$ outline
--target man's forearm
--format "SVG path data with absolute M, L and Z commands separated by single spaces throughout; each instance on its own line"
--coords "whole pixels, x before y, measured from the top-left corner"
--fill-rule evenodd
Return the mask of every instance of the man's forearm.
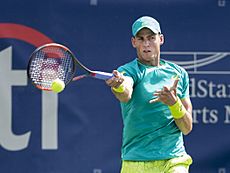
M 131 98 L 131 93 L 129 88 L 128 90 L 128 88 L 124 86 L 124 92 L 120 93 L 121 92 L 116 92 L 112 87 L 111 89 L 116 98 L 121 102 L 128 102 Z
M 186 135 L 190 133 L 192 129 L 192 117 L 191 119 L 192 115 L 188 112 L 187 111 L 183 117 L 179 119 L 175 119 L 175 122 L 178 127 L 184 135 Z

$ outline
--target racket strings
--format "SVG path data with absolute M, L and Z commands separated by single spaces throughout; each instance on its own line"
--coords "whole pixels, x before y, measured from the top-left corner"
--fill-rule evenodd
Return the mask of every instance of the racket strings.
M 72 76 L 74 75 L 74 65 L 73 58 L 71 54 L 67 52 L 65 52 L 65 57 L 67 58 L 62 59 L 62 64 L 64 72 L 63 74 L 65 75 L 63 76 L 65 81 L 65 83 L 66 83 L 72 80 Z
M 74 72 L 73 67 L 73 61 L 70 53 L 60 48 L 52 47 L 47 48 L 46 46 L 45 50 L 41 50 L 36 53 L 33 58 L 31 62 L 30 69 L 30 75 L 33 83 L 38 87 L 42 89 L 52 90 L 51 89 L 52 81 L 58 78 L 66 83 L 69 82 L 70 79 Z

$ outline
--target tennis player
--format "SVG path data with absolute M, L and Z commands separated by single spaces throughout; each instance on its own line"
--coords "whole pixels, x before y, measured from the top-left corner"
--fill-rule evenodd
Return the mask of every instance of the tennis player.
M 160 58 L 160 47 L 164 42 L 164 38 L 158 21 L 151 17 L 147 16 L 143 16 L 135 21 L 132 26 L 132 32 L 133 36 L 131 39 L 132 46 L 136 49 L 137 57 L 130 62 L 123 65 L 113 71 L 114 77 L 106 81 L 107 85 L 111 87 L 114 95 L 120 101 L 124 127 L 123 126 L 122 164 L 121 173 L 187 173 L 192 162 L 192 158 L 186 152 L 183 140 L 183 135 L 189 134 L 192 129 L 192 106 L 189 95 L 189 78 L 187 72 L 181 67 L 175 64 Z

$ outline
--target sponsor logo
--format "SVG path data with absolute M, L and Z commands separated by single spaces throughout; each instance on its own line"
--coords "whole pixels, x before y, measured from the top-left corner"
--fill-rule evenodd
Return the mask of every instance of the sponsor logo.
M 229 106 L 230 90 L 229 78 L 230 70 L 230 52 L 162 52 L 161 57 L 177 64 L 185 69 L 189 73 L 190 79 L 190 96 L 192 100 L 193 104 L 193 120 L 194 124 L 215 124 L 219 122 L 226 124 L 230 124 L 230 104 Z
M 27 78 L 26 69 L 20 70 L 16 70 L 12 68 L 13 61 L 16 57 L 12 54 L 14 46 L 10 46 L 0 51 L 0 84 L 1 88 L 0 93 L 0 146 L 6 150 L 11 151 L 17 151 L 22 150 L 28 147 L 31 136 L 33 135 L 31 129 L 25 129 L 26 132 L 18 134 L 19 133 L 15 134 L 12 129 L 14 124 L 12 120 L 14 115 L 12 109 L 13 105 L 12 96 L 15 94 L 12 90 L 12 86 L 27 86 Z M 55 94 L 48 94 L 42 91 L 41 120 L 41 149 L 57 149 L 58 145 L 57 143 L 58 139 L 57 130 L 57 118 L 58 96 Z M 0 39 L 15 39 L 37 47 L 46 43 L 54 42 L 52 40 L 40 32 L 32 28 L 23 25 L 8 23 L 0 23 Z M 18 103 L 20 107 L 25 109 L 31 106 L 27 103 Z

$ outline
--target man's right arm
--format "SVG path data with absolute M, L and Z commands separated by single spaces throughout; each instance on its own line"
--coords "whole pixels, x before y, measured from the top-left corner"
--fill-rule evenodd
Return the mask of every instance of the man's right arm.
M 133 90 L 133 79 L 131 77 L 125 76 L 124 76 L 116 70 L 113 71 L 114 76 L 110 79 L 106 80 L 106 84 L 111 87 L 111 89 L 116 98 L 121 102 L 128 102 L 131 98 Z

